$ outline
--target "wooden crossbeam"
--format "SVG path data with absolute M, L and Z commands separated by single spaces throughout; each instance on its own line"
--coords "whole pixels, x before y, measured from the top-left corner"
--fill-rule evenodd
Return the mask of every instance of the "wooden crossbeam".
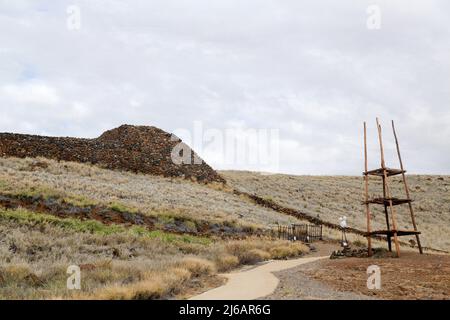
M 368 171 L 363 172 L 363 175 L 370 175 L 383 177 L 386 170 L 386 173 L 388 177 L 401 174 L 404 173 L 406 173 L 406 171 L 398 169 L 390 168 L 386 168 L 380 168 Z
M 421 232 L 413 230 L 376 230 L 374 231 L 368 232 L 367 231 L 366 236 L 377 235 L 381 235 L 379 234 L 386 235 L 392 235 L 395 233 L 399 236 L 416 235 L 421 234 Z
M 372 204 L 387 205 L 388 206 L 391 201 L 393 206 L 409 203 L 413 201 L 414 200 L 408 199 L 390 198 L 386 198 L 383 197 L 379 198 L 375 198 L 367 200 L 368 203 Z M 364 205 L 366 201 L 363 201 L 363 203 Z

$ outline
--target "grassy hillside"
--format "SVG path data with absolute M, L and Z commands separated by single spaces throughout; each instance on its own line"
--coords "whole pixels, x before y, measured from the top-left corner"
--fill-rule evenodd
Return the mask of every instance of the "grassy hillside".
M 246 263 L 251 263 L 272 258 L 283 258 L 298 255 L 309 250 L 304 245 L 262 239 L 226 240 L 172 234 L 161 232 L 142 232 L 124 227 L 107 226 L 95 221 L 82 221 L 74 219 L 60 219 L 52 216 L 21 210 L 0 210 L 0 299 L 69 298 L 122 299 L 141 299 L 164 298 L 185 293 L 186 288 L 206 285 L 213 280 L 216 273 L 225 271 Z M 79 265 L 82 271 L 82 290 L 70 291 L 66 289 L 67 269 L 68 265 Z
M 306 223 L 301 220 L 259 205 L 245 195 L 236 195 L 233 189 L 238 189 L 337 224 L 337 218 L 344 214 L 348 216 L 350 226 L 365 230 L 365 217 L 362 205 L 362 179 L 358 177 L 315 177 L 278 175 L 264 176 L 248 172 L 221 172 L 229 184 L 199 184 L 182 179 L 161 177 L 108 170 L 86 164 L 39 159 L 0 158 L 0 298 L 105 298 L 136 299 L 178 297 L 188 295 L 209 285 L 217 285 L 221 281 L 215 274 L 246 264 L 273 258 L 295 257 L 309 250 L 304 244 L 273 240 L 267 236 L 267 230 L 279 224 Z M 410 182 L 424 245 L 445 250 L 450 250 L 449 191 L 450 177 L 412 176 Z M 67 269 L 68 265 L 79 265 L 82 270 L 82 291 L 70 291 L 66 289 Z M 325 237 L 337 239 L 341 236 L 338 230 L 324 228 Z M 405 216 L 399 219 L 402 227 L 409 225 Z M 399 181 L 393 183 L 396 191 L 401 192 Z M 375 216 L 380 224 L 383 219 L 379 211 Z M 351 236 L 352 240 L 364 240 L 359 236 Z
M 192 218 L 237 221 L 265 227 L 272 226 L 278 223 L 284 224 L 298 221 L 295 219 L 255 205 L 249 201 L 226 191 L 221 185 L 206 185 L 195 183 L 179 178 L 170 178 L 102 169 L 96 166 L 71 162 L 61 162 L 45 159 L 36 159 L 0 158 L 0 192 L 11 191 L 16 193 L 21 190 L 26 193 L 47 193 L 53 195 L 58 194 L 87 203 L 118 204 L 150 214 L 162 212 L 180 215 L 186 215 Z
M 274 258 L 296 257 L 309 250 L 304 244 L 273 240 L 262 235 L 256 237 L 252 231 L 261 230 L 277 223 L 290 223 L 298 220 L 258 206 L 218 186 L 207 186 L 178 179 L 172 179 L 106 170 L 90 165 L 39 159 L 1 158 L 0 163 L 0 211 L 0 299 L 59 298 L 132 299 L 164 298 L 185 295 L 210 285 L 217 285 L 221 280 L 215 274 L 246 264 Z M 79 265 L 82 271 L 82 290 L 71 291 L 66 289 L 67 269 L 71 265 Z
M 223 171 L 221 173 L 231 186 L 243 191 L 271 200 L 284 206 L 296 209 L 326 221 L 338 223 L 338 218 L 343 215 L 347 216 L 350 227 L 366 230 L 366 218 L 364 207 L 361 203 L 364 198 L 363 177 L 341 176 L 297 176 L 277 174 L 273 175 L 262 175 L 258 173 L 235 171 Z M 421 238 L 424 246 L 450 251 L 450 176 L 408 175 L 407 179 L 409 184 L 418 227 L 422 234 Z M 408 206 L 397 206 L 399 228 L 412 229 Z M 379 207 L 373 205 L 372 209 L 374 216 L 374 228 L 380 228 L 385 229 L 384 214 Z M 401 178 L 393 177 L 391 188 L 395 197 L 404 197 L 404 191 Z M 382 188 L 381 179 L 371 178 L 369 192 L 371 196 L 382 195 Z M 402 240 L 413 239 L 408 237 L 402 237 Z

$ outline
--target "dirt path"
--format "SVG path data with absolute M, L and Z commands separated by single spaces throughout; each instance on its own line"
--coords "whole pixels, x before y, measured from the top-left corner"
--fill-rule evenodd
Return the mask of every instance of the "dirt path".
M 373 296 L 369 296 L 347 290 L 339 290 L 321 281 L 316 280 L 309 273 L 319 271 L 323 268 L 323 263 L 329 262 L 329 259 L 323 259 L 307 264 L 301 265 L 292 269 L 274 273 L 279 278 L 280 283 L 274 292 L 263 298 L 269 300 L 366 300 L 377 299 Z
M 324 256 L 320 257 L 312 257 L 300 258 L 292 260 L 282 260 L 272 261 L 248 270 L 227 274 L 223 274 L 228 280 L 226 284 L 220 287 L 208 291 L 202 294 L 192 297 L 191 300 L 250 300 L 264 297 L 273 293 L 279 284 L 279 280 L 273 273 L 298 266 L 304 264 L 316 261 L 320 259 L 328 258 L 328 256 Z
M 331 297 L 333 299 L 358 295 L 362 298 L 395 299 L 405 299 L 410 300 L 423 299 L 450 300 L 450 256 L 434 254 L 420 254 L 416 252 L 403 251 L 400 258 L 379 257 L 365 258 L 349 258 L 329 260 L 325 259 L 275 274 L 280 280 L 280 285 L 271 297 L 275 299 L 297 299 L 307 297 L 314 298 L 318 297 L 323 298 Z M 381 290 L 369 290 L 366 285 L 367 281 L 367 268 L 371 265 L 378 265 L 381 271 Z M 344 295 L 345 291 L 349 294 Z

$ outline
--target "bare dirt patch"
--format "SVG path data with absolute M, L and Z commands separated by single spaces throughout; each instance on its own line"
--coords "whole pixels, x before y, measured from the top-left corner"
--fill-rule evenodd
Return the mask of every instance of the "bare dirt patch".
M 311 270 L 316 270 L 321 268 L 321 263 L 325 260 L 320 260 L 275 273 L 280 282 L 276 290 L 270 295 L 263 299 L 276 300 L 359 300 L 374 299 L 372 297 L 361 294 L 348 291 L 341 291 L 313 278 L 306 273 Z M 306 257 L 318 257 L 328 255 L 339 248 L 339 243 L 332 241 L 321 241 L 310 245 L 311 252 Z
M 336 260 L 328 260 L 320 261 L 316 268 L 312 268 L 304 271 L 305 275 L 315 280 L 325 284 L 337 290 L 351 292 L 384 299 L 450 299 L 450 255 L 427 254 L 421 255 L 414 252 L 403 252 L 401 258 L 348 258 Z M 381 290 L 371 290 L 367 289 L 367 267 L 371 265 L 378 265 L 381 270 Z

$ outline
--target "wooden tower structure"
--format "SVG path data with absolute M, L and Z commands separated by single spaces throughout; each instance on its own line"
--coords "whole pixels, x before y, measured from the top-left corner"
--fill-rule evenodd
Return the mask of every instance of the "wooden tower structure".
M 377 117 L 376 121 L 381 158 L 381 167 L 373 170 L 368 170 L 367 141 L 367 135 L 366 122 L 364 122 L 364 148 L 365 170 L 363 173 L 365 188 L 365 197 L 364 202 L 367 219 L 367 231 L 366 235 L 368 242 L 368 255 L 372 256 L 371 237 L 377 235 L 385 235 L 387 240 L 389 251 L 392 251 L 392 239 L 393 237 L 397 257 L 401 256 L 398 237 L 402 236 L 415 235 L 420 254 L 424 253 L 423 252 L 419 236 L 420 232 L 417 229 L 412 203 L 404 169 L 399 146 L 398 140 L 395 129 L 394 123 L 392 120 L 392 128 L 396 146 L 398 159 L 399 159 L 400 169 L 388 168 L 385 163 L 381 127 Z M 414 230 L 400 230 L 398 227 L 395 207 L 403 204 L 408 205 L 412 224 Z M 381 205 L 384 209 L 386 226 L 386 230 L 371 230 L 371 216 L 370 205 Z M 393 196 L 390 186 L 389 178 L 396 175 L 401 175 L 403 182 L 405 193 L 405 198 L 397 198 Z M 382 197 L 369 198 L 369 176 L 375 176 L 381 178 L 383 187 L 382 193 Z

